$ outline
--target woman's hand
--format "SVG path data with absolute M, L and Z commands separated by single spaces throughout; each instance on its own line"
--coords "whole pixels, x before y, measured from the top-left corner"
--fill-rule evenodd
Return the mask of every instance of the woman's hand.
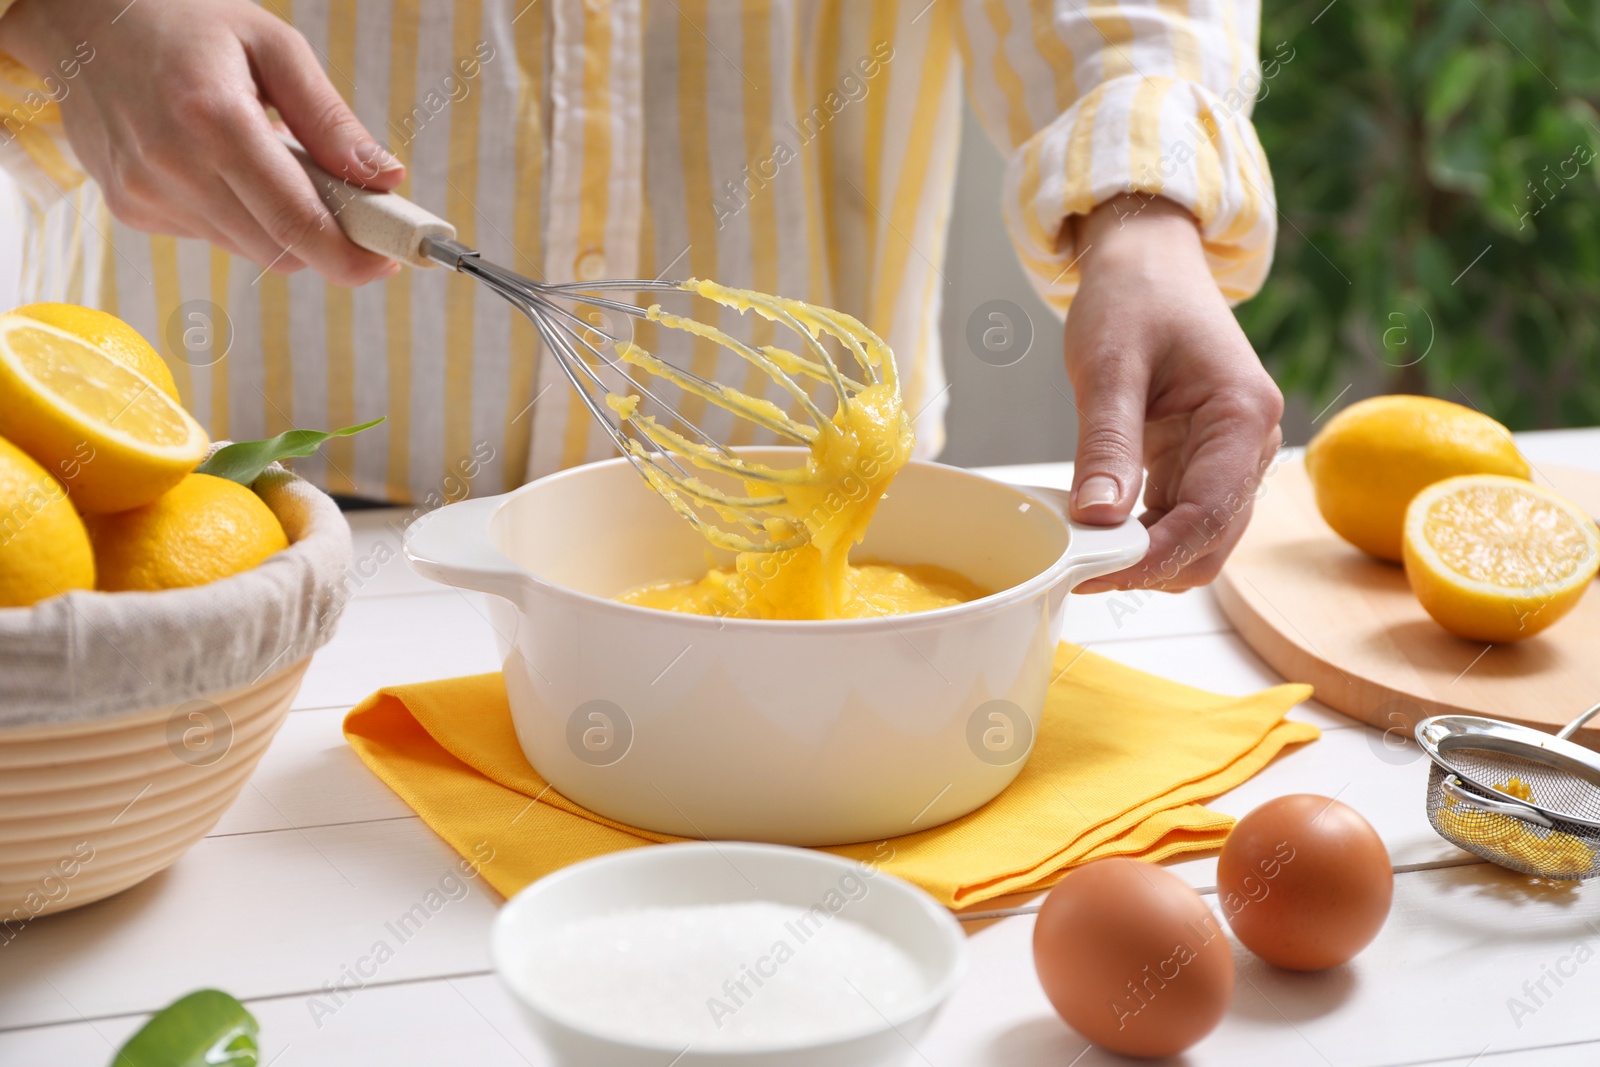
M 125 0 L 19 0 L 0 21 L 0 48 L 66 89 L 59 103 L 67 137 L 87 173 L 98 182 L 115 217 L 141 230 L 205 239 L 283 274 L 309 265 L 333 283 L 355 285 L 391 275 L 400 265 L 349 242 L 279 137 L 265 107 L 274 106 L 287 127 L 326 170 L 357 185 L 389 190 L 403 178 L 403 168 L 361 125 L 325 76 L 309 44 L 295 29 L 246 0 L 165 0 L 130 4 Z M 57 64 L 76 58 L 76 75 L 64 80 Z
M 1074 388 L 1080 420 L 1072 501 L 1072 518 L 1097 525 L 1119 522 L 1131 512 L 1146 468 L 1143 521 L 1150 531 L 1151 549 L 1141 564 L 1080 586 L 1080 593 L 1135 587 L 1182 590 L 1212 581 L 1242 533 L 1263 477 L 1281 443 L 1282 398 L 1226 304 L 1208 270 L 1195 220 L 1180 206 L 1161 198 L 1123 196 L 1102 204 L 1078 223 L 1082 281 L 1067 318 L 1064 339 L 1067 372 Z

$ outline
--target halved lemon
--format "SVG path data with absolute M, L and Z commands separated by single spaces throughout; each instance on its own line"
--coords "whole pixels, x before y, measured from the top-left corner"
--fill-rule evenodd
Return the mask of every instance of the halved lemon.
M 182 407 L 153 382 L 89 342 L 63 330 L 22 315 L 0 315 L 0 434 L 13 442 L 65 485 L 74 504 L 85 513 L 118 511 L 148 503 L 178 483 L 202 459 L 209 442 L 205 431 Z
M 1533 483 L 1499 475 L 1465 475 L 1439 481 L 1421 491 L 1408 505 L 1404 530 L 1404 566 L 1413 590 L 1428 613 L 1448 631 L 1476 641 L 1511 642 L 1537 634 L 1573 609 L 1600 569 L 1600 531 L 1579 507 L 1555 493 Z
M 180 400 L 180 395 L 171 371 L 160 355 L 137 330 L 116 316 L 96 308 L 64 303 L 35 303 L 16 307 L 9 313 L 21 315 L 58 327 L 100 348 L 113 358 L 144 375 L 175 400 Z

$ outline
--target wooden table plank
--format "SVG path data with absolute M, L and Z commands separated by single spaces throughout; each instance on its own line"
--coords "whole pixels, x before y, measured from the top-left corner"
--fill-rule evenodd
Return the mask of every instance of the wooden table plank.
M 1180 594 L 1135 590 L 1073 595 L 1068 598 L 1062 638 L 1081 644 L 1097 644 L 1160 637 L 1178 637 L 1231 632 L 1231 627 L 1210 590 L 1203 588 Z
M 295 709 L 351 706 L 380 687 L 497 670 L 500 664 L 482 593 L 442 589 L 433 592 L 353 599 L 346 608 L 333 639 L 316 653 L 293 705 Z
M 1600 470 L 1600 432 L 1595 427 L 1557 430 L 1525 431 L 1514 435 L 1520 451 L 1531 464 L 1551 463 Z
M 348 588 L 353 597 L 364 598 L 436 592 L 444 587 L 414 572 L 402 554 L 404 526 L 417 514 L 416 509 L 395 507 L 364 510 L 345 513 L 352 532 L 353 560 Z
M 438 979 L 361 989 L 326 1011 L 331 998 L 300 995 L 248 1001 L 261 1027 L 261 1064 L 273 1067 L 447 1067 L 553 1067 L 553 1061 L 515 1015 L 515 1010 L 492 977 L 481 975 L 462 978 Z M 131 1016 L 0 1033 L 0 1063 L 25 1067 L 72 1064 L 87 1067 L 110 1062 L 114 1050 L 142 1024 L 144 1016 Z
M 399 818 L 416 817 L 410 808 L 364 765 L 342 736 L 342 722 L 348 709 L 338 707 L 297 712 L 288 716 L 240 797 L 211 832 L 213 836 Z
M 115 897 L 27 924 L 5 947 L 0 974 L 0 1029 L 151 1010 L 197 987 L 216 986 L 243 998 L 314 992 L 378 955 L 393 955 L 374 968 L 384 982 L 487 970 L 487 928 L 501 899 L 481 879 L 462 876 L 459 856 L 417 819 L 405 820 L 205 838 L 169 870 Z

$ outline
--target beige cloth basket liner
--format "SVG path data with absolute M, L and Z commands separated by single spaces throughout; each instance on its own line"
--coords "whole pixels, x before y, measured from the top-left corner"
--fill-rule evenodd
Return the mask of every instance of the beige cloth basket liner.
M 255 489 L 282 523 L 291 546 L 252 570 L 199 587 L 150 593 L 71 592 L 28 608 L 0 608 L 0 728 L 87 722 L 138 710 L 171 705 L 248 686 L 299 663 L 330 639 L 351 587 L 351 531 L 333 499 L 276 464 L 255 483 Z

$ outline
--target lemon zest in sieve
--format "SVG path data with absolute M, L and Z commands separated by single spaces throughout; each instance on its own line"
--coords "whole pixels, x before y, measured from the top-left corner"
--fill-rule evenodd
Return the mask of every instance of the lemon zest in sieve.
M 1447 794 L 1437 816 L 1442 829 L 1455 837 L 1524 859 L 1554 877 L 1579 877 L 1594 865 L 1595 851 L 1580 838 L 1562 831 L 1550 830 L 1542 834 L 1519 819 L 1498 813 L 1487 812 L 1459 803 L 1457 798 Z M 1492 787 L 1503 794 L 1533 802 L 1532 788 L 1516 776 Z

